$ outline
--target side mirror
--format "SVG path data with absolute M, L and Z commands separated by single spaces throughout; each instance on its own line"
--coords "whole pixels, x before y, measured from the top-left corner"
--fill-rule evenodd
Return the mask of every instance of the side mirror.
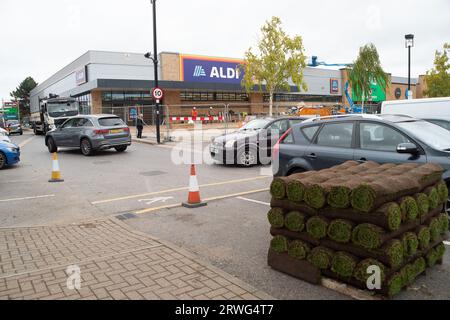
M 418 148 L 415 144 L 411 143 L 402 143 L 397 146 L 397 152 L 401 154 L 417 154 L 419 153 L 419 149 Z

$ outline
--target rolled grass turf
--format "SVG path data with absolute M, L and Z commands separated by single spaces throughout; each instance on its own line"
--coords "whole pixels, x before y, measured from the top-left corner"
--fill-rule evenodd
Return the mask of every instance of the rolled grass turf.
M 286 196 L 286 182 L 285 184 L 286 178 L 284 177 L 276 177 L 272 182 L 270 188 L 270 192 L 273 198 L 280 200 L 284 199 Z
M 351 203 L 351 194 L 352 190 L 358 186 L 359 182 L 356 180 L 349 180 L 348 177 L 339 177 L 341 178 L 332 179 L 322 184 L 327 194 L 327 201 L 328 205 L 332 207 L 332 208 L 343 209 L 350 207 Z
M 404 197 L 399 200 L 402 216 L 402 220 L 403 222 L 407 222 L 414 221 L 419 215 L 419 208 L 415 198 L 414 198 L 410 196 L 405 196 L 407 197 Z
M 387 219 L 387 224 L 389 228 L 389 230 L 394 231 L 398 230 L 400 228 L 402 221 L 402 214 L 400 206 L 396 203 L 395 202 L 391 202 L 384 205 L 377 210 L 377 213 L 380 213 L 384 215 Z
M 441 222 L 438 216 L 430 220 L 429 228 L 430 230 L 430 236 L 431 242 L 434 242 L 440 239 L 441 235 Z
M 430 228 L 425 226 L 421 226 L 418 228 L 417 235 L 419 242 L 419 248 L 422 250 L 424 250 L 428 248 L 430 244 L 431 236 L 430 232 Z
M 449 229 L 449 220 L 448 215 L 447 213 L 443 213 L 438 216 L 438 217 L 440 228 L 440 234 L 442 235 L 446 235 Z
M 318 184 L 309 184 L 306 189 L 304 199 L 307 204 L 311 207 L 315 209 L 319 209 L 324 207 L 326 203 L 326 193 L 324 188 Z
M 306 259 L 307 256 L 310 251 L 310 247 L 305 242 L 298 240 L 293 240 L 295 241 L 291 241 L 288 245 L 288 255 L 296 259 L 302 260 Z
M 421 257 L 417 259 L 416 259 L 413 264 L 415 272 L 415 274 L 416 278 L 426 270 L 426 262 L 425 258 Z
M 272 208 L 268 213 L 268 218 L 270 225 L 276 228 L 283 228 L 284 226 L 285 217 L 284 214 L 284 210 L 280 208 Z
M 426 255 L 427 264 L 430 268 L 435 266 L 439 259 L 439 253 L 435 248 L 431 248 Z
M 430 206 L 428 196 L 424 193 L 416 193 L 414 197 L 417 203 L 419 211 L 419 217 L 422 217 L 426 215 L 430 210 Z
M 334 253 L 332 250 L 325 247 L 320 247 L 320 246 L 312 249 L 310 253 L 308 255 L 307 259 L 311 264 L 320 269 L 325 270 L 330 268 L 331 267 L 331 263 Z
M 318 216 L 314 216 L 307 220 L 306 227 L 307 233 L 316 239 L 322 239 L 326 237 L 329 223 L 329 220 L 325 218 Z
M 417 252 L 419 245 L 419 241 L 416 234 L 413 232 L 408 232 L 403 235 L 401 241 L 402 239 L 403 248 L 405 256 L 414 256 Z
M 396 272 L 398 273 L 393 274 L 389 280 L 388 280 L 387 284 L 388 290 L 387 288 L 387 293 L 389 297 L 393 297 L 399 294 L 401 291 L 403 287 L 403 278 L 400 272 Z
M 280 236 L 275 236 L 272 240 L 270 246 L 270 248 L 274 251 L 278 253 L 282 253 L 287 252 L 288 248 L 288 241 L 286 237 Z
M 440 181 L 437 186 L 437 190 L 439 195 L 439 198 L 441 203 L 445 203 L 448 200 L 449 196 L 449 191 L 447 185 L 445 181 Z
M 438 192 L 436 187 L 427 187 L 429 188 L 425 189 L 425 193 L 428 196 L 430 209 L 434 209 L 438 207 L 440 203 L 439 193 Z
M 346 220 L 341 219 L 337 219 L 330 222 L 327 232 L 328 237 L 333 240 L 340 243 L 346 243 L 350 242 L 352 235 L 352 230 L 355 224 L 353 222 Z
M 303 183 L 299 180 L 293 179 L 288 182 L 286 187 L 286 191 L 287 197 L 290 201 L 297 202 L 301 202 L 304 200 L 304 196 L 306 189 Z
M 302 232 L 305 228 L 305 222 L 306 216 L 303 214 L 297 211 L 291 211 L 286 215 L 285 219 L 284 224 L 288 230 L 295 232 Z
M 404 248 L 403 244 L 400 240 L 396 239 L 392 239 L 394 240 L 391 240 L 382 247 L 382 249 L 388 257 L 390 266 L 394 268 L 398 268 L 399 267 L 403 264 L 405 257 Z
M 352 242 L 356 245 L 360 246 L 367 249 L 377 249 L 382 245 L 383 241 L 383 237 L 385 233 L 384 229 L 378 226 L 369 223 L 365 223 L 357 226 L 353 229 L 352 236 Z
M 344 252 L 338 252 L 334 254 L 331 265 L 331 270 L 335 273 L 341 277 L 345 278 L 349 278 L 352 276 L 358 262 L 358 259 L 352 255 L 348 253 Z
M 385 270 L 386 268 L 382 263 L 375 259 L 370 258 L 360 261 L 357 265 L 354 272 L 354 278 L 364 283 L 366 283 L 368 279 L 371 275 L 372 274 L 368 272 L 371 266 L 376 266 L 380 268 L 381 274 L 381 281 L 384 282 L 385 278 Z
M 400 273 L 402 277 L 402 285 L 405 286 L 411 285 L 414 281 L 416 277 L 414 265 L 412 264 L 407 264 L 407 265 L 403 267 L 400 271 Z
M 442 259 L 444 255 L 446 250 L 446 246 L 443 244 L 445 243 L 442 243 L 438 244 L 435 248 L 435 250 L 437 255 L 438 261 Z

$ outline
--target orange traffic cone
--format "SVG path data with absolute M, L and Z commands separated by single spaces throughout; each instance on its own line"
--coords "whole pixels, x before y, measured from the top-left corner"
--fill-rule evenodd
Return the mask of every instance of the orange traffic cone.
M 191 208 L 196 208 L 200 207 L 205 206 L 208 204 L 202 201 L 201 202 L 198 182 L 196 174 L 196 170 L 195 165 L 191 165 L 190 179 L 189 184 L 189 190 L 188 201 L 182 204 L 184 206 L 182 207 Z
M 62 182 L 65 180 L 61 179 L 61 174 L 59 165 L 58 156 L 56 152 L 54 153 L 53 152 L 52 169 L 51 180 L 50 178 L 49 182 Z

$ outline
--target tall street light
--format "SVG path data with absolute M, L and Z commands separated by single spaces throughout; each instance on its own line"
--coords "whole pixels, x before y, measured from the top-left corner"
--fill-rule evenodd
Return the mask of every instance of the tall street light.
M 411 84 L 411 48 L 414 47 L 414 35 L 412 34 L 409 34 L 405 35 L 405 47 L 408 48 L 408 84 L 407 99 L 412 99 Z
M 153 42 L 154 46 L 153 53 L 153 58 L 150 53 L 145 53 L 145 57 L 153 61 L 154 65 L 154 78 L 155 88 L 159 88 L 158 79 L 158 60 L 157 41 L 156 18 L 156 0 L 150 0 L 153 10 Z M 159 144 L 161 143 L 160 128 L 160 101 L 156 99 L 156 106 L 155 104 L 156 112 L 156 127 L 157 143 Z

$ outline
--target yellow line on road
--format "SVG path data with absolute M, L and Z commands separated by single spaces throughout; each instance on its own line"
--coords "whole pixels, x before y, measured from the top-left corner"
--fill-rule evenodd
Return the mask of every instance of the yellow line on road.
M 156 195 L 173 192 L 188 190 L 190 188 L 188 187 L 182 187 L 153 192 L 149 193 L 133 195 L 128 196 L 109 199 L 91 202 L 91 204 L 95 205 L 126 200 L 149 196 Z M 220 182 L 201 185 L 199 187 L 201 188 L 219 186 L 223 185 L 240 183 L 245 182 L 260 180 L 270 178 L 272 178 L 268 176 L 257 176 L 259 177 L 247 178 L 245 179 L 231 180 Z
M 204 202 L 207 202 L 220 200 L 246 195 L 263 192 L 270 191 L 268 190 L 270 189 L 266 188 L 264 189 L 260 189 L 254 190 L 238 193 L 230 194 L 214 197 L 203 199 Z M 133 212 L 136 214 L 143 214 L 147 213 L 161 210 L 165 209 L 169 209 L 179 207 L 183 204 L 178 203 L 180 204 L 175 204 L 146 209 L 141 210 Z
M 21 149 L 23 147 L 35 138 L 35 136 L 33 136 L 29 138 L 18 145 Z

